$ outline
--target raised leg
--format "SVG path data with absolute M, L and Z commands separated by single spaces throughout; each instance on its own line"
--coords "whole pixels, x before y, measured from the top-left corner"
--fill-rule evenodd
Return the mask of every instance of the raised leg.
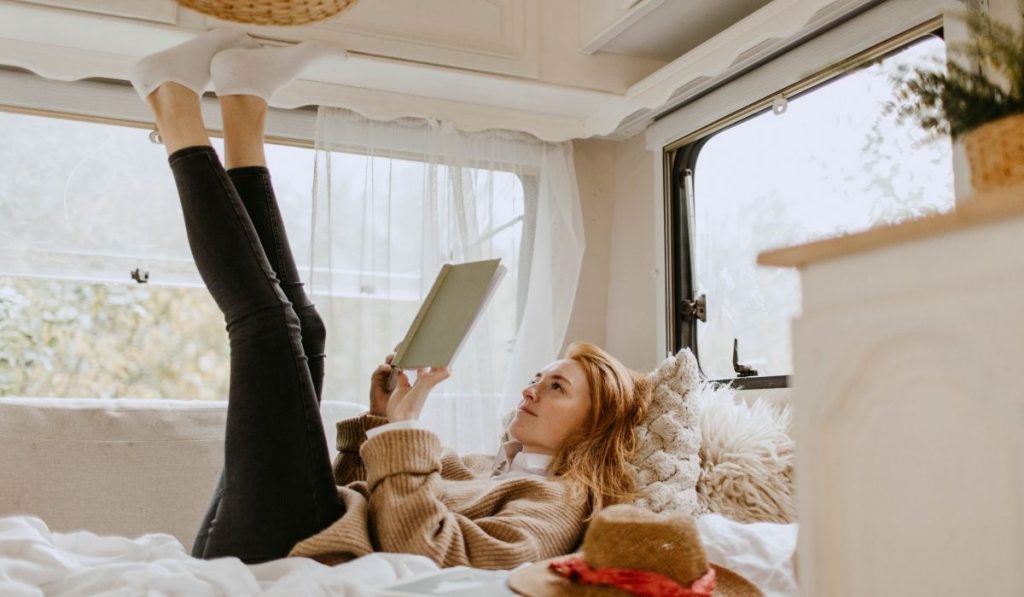
M 264 127 L 267 109 L 267 103 L 257 96 L 245 95 L 221 96 L 220 101 L 224 125 L 225 161 L 228 173 L 241 198 L 256 229 L 262 246 L 278 277 L 281 287 L 299 315 L 303 346 L 318 399 L 322 400 L 322 388 L 324 375 L 326 331 L 323 321 L 304 289 L 288 240 L 283 220 L 273 189 L 264 151 Z
M 201 276 L 225 317 L 231 353 L 231 367 L 223 481 L 203 544 L 203 557 L 237 556 L 248 563 L 283 557 L 297 541 L 322 530 L 341 515 L 342 507 L 336 493 L 314 386 L 302 344 L 299 317 L 279 282 L 244 204 L 205 135 L 196 93 L 180 85 L 167 82 L 147 97 L 167 148 L 182 206 L 190 246 Z
M 162 84 L 146 97 L 146 101 L 154 115 L 162 141 L 169 156 L 179 150 L 187 147 L 210 146 L 210 141 L 201 116 L 199 95 L 183 85 L 173 82 L 167 82 Z

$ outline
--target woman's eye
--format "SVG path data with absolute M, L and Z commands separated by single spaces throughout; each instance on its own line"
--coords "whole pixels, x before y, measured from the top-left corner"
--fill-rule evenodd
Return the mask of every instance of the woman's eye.
M 556 390 L 561 390 L 562 388 L 562 387 L 558 382 L 554 382 L 552 385 L 552 388 Z

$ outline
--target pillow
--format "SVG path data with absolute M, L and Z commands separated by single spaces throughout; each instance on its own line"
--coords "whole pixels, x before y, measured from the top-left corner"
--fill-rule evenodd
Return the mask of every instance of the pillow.
M 699 411 L 701 439 L 700 457 L 702 472 L 696 488 L 702 511 L 721 514 L 735 521 L 788 523 L 796 520 L 793 480 L 795 442 L 791 437 L 792 418 L 790 406 L 781 407 L 761 398 L 750 404 L 737 397 L 733 388 L 702 380 L 694 393 L 694 400 Z
M 681 512 L 697 516 L 702 510 L 696 489 L 700 471 L 699 449 L 700 441 L 698 410 L 693 394 L 699 380 L 699 371 L 695 357 L 689 350 L 684 350 L 675 356 L 668 358 L 646 377 L 651 386 L 651 400 L 647 414 L 638 431 L 639 449 L 633 460 L 632 465 L 637 476 L 640 496 L 634 503 L 655 512 Z

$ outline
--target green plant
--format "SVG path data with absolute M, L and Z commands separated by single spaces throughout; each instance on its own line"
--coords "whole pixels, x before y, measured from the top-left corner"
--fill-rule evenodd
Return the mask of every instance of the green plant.
M 1024 113 L 1024 32 L 979 11 L 973 10 L 958 15 L 967 25 L 971 38 L 969 42 L 948 44 L 948 51 L 964 60 L 954 60 L 933 70 L 920 68 L 904 69 L 893 77 L 897 87 L 897 101 L 889 105 L 900 119 L 914 119 L 925 129 L 940 134 L 949 134 L 955 139 L 989 122 L 1011 115 Z M 1024 0 L 1018 0 L 1020 16 L 1024 17 Z

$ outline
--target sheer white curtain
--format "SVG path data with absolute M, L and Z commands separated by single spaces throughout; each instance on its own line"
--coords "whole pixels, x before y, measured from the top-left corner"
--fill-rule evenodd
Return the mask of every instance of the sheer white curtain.
M 451 377 L 434 391 L 422 419 L 446 444 L 462 452 L 495 450 L 501 415 L 518 403 L 519 392 L 537 370 L 559 355 L 573 304 L 584 247 L 583 227 L 570 144 L 547 144 L 527 135 L 503 131 L 464 134 L 447 123 L 412 119 L 388 122 L 372 122 L 345 110 L 321 107 L 317 119 L 314 188 L 308 281 L 328 327 L 328 360 L 325 399 L 367 400 L 370 373 L 402 337 L 442 263 L 500 258 L 509 272 L 453 365 Z

